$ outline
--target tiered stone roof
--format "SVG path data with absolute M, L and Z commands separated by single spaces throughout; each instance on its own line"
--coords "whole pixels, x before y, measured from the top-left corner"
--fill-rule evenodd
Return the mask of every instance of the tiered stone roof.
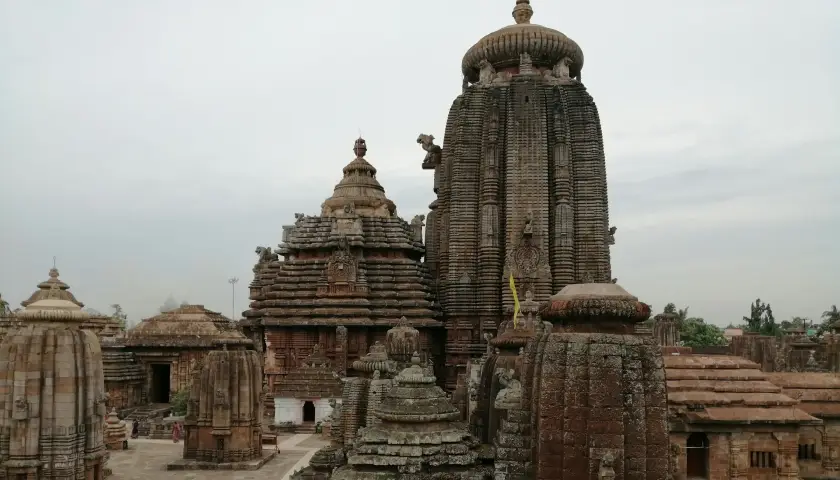
M 329 361 L 324 354 L 319 345 L 315 345 L 312 353 L 300 366 L 289 373 L 278 386 L 276 395 L 280 397 L 301 399 L 306 398 L 331 398 L 336 399 L 342 397 L 342 383 L 339 377 L 330 367 Z
M 768 374 L 768 379 L 776 385 L 780 386 L 784 394 L 800 402 L 798 408 L 811 415 L 823 419 L 840 419 L 840 377 L 836 373 L 822 372 L 774 372 Z
M 127 332 L 124 342 L 125 346 L 138 347 L 212 347 L 224 345 L 248 345 L 252 343 L 238 328 L 237 324 L 219 313 L 207 309 L 202 305 L 184 305 L 173 310 L 145 319 Z
M 767 373 L 761 371 L 758 364 L 737 356 L 697 355 L 667 355 L 663 357 L 666 371 L 669 410 L 672 418 L 688 423 L 733 423 L 768 424 L 791 423 L 797 424 L 818 423 L 820 421 L 800 408 L 799 401 L 783 393 L 782 388 L 772 382 Z
M 107 341 L 102 346 L 104 380 L 107 382 L 122 382 L 139 381 L 145 379 L 145 372 L 142 365 L 137 362 L 133 352 L 122 350 L 122 347 L 118 345 L 113 345 L 113 342 Z
M 359 138 L 354 147 L 356 158 L 345 167 L 343 178 L 335 188 L 333 195 L 324 202 L 320 216 L 305 216 L 298 213 L 296 225 L 285 229 L 283 241 L 276 252 L 284 257 L 285 261 L 277 261 L 271 254 L 261 255 L 260 262 L 255 269 L 255 279 L 251 286 L 251 310 L 244 312 L 246 318 L 264 325 L 365 325 L 394 326 L 404 315 L 412 326 L 440 326 L 439 309 L 434 305 L 430 274 L 421 261 L 425 251 L 418 225 L 411 225 L 396 215 L 396 210 L 376 178 L 376 170 L 364 157 L 367 150 L 365 141 Z
M 365 479 L 418 478 L 422 475 L 444 474 L 451 479 L 481 478 L 478 465 L 477 440 L 469 434 L 459 422 L 460 413 L 451 403 L 441 388 L 435 385 L 437 379 L 421 365 L 419 354 L 412 357 L 412 365 L 396 376 L 394 384 L 374 413 L 382 422 L 361 429 L 353 449 L 348 456 L 348 465 L 337 469 L 332 476 L 333 480 Z

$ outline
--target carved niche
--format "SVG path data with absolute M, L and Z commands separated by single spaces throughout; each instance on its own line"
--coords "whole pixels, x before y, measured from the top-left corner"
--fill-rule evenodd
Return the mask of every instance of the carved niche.
M 318 290 L 318 294 L 323 296 L 340 295 L 344 295 L 356 292 L 358 276 L 358 262 L 351 251 L 347 237 L 343 235 L 339 237 L 339 241 L 328 262 L 326 269 L 326 285 L 319 286 Z

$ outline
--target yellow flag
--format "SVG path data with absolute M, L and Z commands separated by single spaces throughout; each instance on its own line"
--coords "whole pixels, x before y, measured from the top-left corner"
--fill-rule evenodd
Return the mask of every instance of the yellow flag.
M 517 291 L 515 286 L 514 277 L 511 272 L 509 280 L 510 288 L 512 293 L 514 301 L 513 324 L 515 329 L 517 328 L 518 322 L 518 315 L 520 311 L 520 304 L 518 298 Z

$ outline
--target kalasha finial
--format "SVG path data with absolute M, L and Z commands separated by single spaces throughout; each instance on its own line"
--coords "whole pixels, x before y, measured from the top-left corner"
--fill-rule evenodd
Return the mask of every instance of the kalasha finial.
M 59 272 L 55 266 L 49 270 L 49 277 L 53 279 L 57 279 L 59 276 Z
M 367 149 L 365 140 L 360 136 L 355 142 L 353 150 L 357 157 L 358 158 L 362 158 L 365 156 Z
M 421 360 L 418 352 L 416 350 L 411 357 L 411 361 L 412 365 L 414 365 L 418 366 L 421 364 Z
M 533 15 L 533 10 L 530 4 L 530 0 L 516 0 L 516 4 L 513 10 L 512 15 L 515 20 L 516 24 L 529 24 L 530 20 Z

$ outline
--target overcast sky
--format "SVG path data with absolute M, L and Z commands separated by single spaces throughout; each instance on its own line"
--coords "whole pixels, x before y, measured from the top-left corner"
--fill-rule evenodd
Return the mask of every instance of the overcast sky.
M 152 315 L 169 295 L 231 314 L 230 277 L 236 276 L 236 314 L 245 309 L 256 245 L 276 245 L 295 212 L 317 213 L 352 156 L 352 143 L 361 130 L 383 186 L 404 219 L 423 212 L 433 198 L 431 173 L 420 169 L 423 153 L 414 141 L 421 131 L 442 138 L 448 108 L 461 89 L 460 58 L 483 35 L 510 23 L 514 0 L 314 0 L 297 2 L 269 0 L 100 0 L 48 1 L 0 0 L 0 293 L 16 307 L 46 277 L 55 255 L 61 275 L 80 300 L 101 311 L 119 302 L 133 320 Z M 739 321 L 757 296 L 771 303 L 779 321 L 794 315 L 815 317 L 840 299 L 840 61 L 840 7 L 835 0 L 705 0 L 701 2 L 662 0 L 596 0 L 581 2 L 533 0 L 534 22 L 561 30 L 580 44 L 586 57 L 582 78 L 599 106 L 607 157 L 611 222 L 618 227 L 612 269 L 620 284 L 659 311 L 669 301 L 720 325 Z

